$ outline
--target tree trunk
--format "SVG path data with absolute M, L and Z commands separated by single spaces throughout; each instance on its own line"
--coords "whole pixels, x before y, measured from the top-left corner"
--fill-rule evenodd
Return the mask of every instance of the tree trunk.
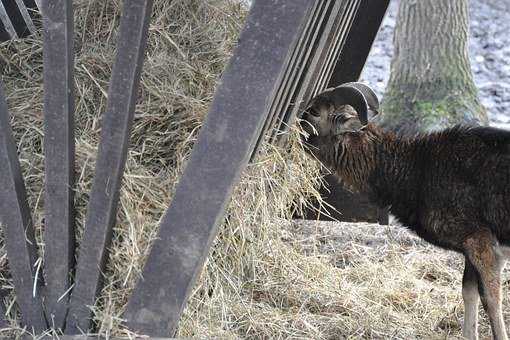
M 459 123 L 488 125 L 487 115 L 478 98 L 478 92 L 473 80 L 468 53 L 468 0 L 401 0 L 394 37 L 394 54 L 391 66 L 391 74 L 382 106 L 381 125 L 401 133 L 412 133 L 438 130 Z

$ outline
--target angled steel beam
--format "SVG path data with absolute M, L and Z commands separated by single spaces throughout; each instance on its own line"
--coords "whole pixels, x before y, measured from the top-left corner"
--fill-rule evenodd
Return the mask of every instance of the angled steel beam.
M 307 0 L 267 0 L 254 2 L 245 27 L 240 37 L 238 46 L 222 78 L 206 120 L 184 173 L 176 189 L 172 202 L 163 219 L 159 233 L 143 271 L 142 277 L 131 298 L 124 316 L 129 327 L 137 333 L 152 336 L 173 336 L 183 309 L 205 260 L 217 231 L 233 189 L 247 164 L 268 114 L 270 105 L 281 82 L 290 59 L 308 18 L 314 2 Z
M 80 334 L 90 329 L 90 306 L 94 305 L 97 295 L 101 288 L 102 274 L 104 270 L 116 217 L 120 186 L 125 165 L 141 71 L 144 59 L 147 36 L 153 0 L 126 0 L 123 7 L 117 51 L 110 82 L 107 107 L 102 123 L 102 129 L 94 180 L 87 211 L 84 235 L 79 250 L 75 284 L 71 297 L 70 307 L 66 329 L 66 334 Z
M 255 148 L 251 158 L 253 160 L 260 145 L 266 137 L 266 132 L 272 128 L 275 124 L 280 115 L 281 111 L 289 105 L 294 90 L 299 84 L 297 80 L 306 69 L 305 65 L 312 49 L 309 47 L 317 37 L 320 31 L 320 27 L 326 15 L 330 2 L 335 0 L 317 1 L 315 0 L 315 4 L 309 19 L 297 45 L 293 52 L 292 58 L 288 66 L 283 80 L 272 104 L 270 110 L 268 117 L 265 122 L 262 132 L 259 137 Z
M 6 8 L 2 2 L 0 0 L 0 21 L 1 21 L 5 31 L 8 33 L 8 38 L 2 41 L 8 40 L 12 38 L 16 38 L 18 37 L 14 26 L 8 13 Z
M 314 96 L 326 89 L 334 67 L 340 54 L 344 50 L 347 37 L 352 33 L 352 27 L 356 17 L 359 12 L 361 0 L 350 0 L 351 3 L 346 12 L 342 15 L 342 19 L 336 30 L 334 38 L 334 42 L 327 55 L 325 63 L 321 67 L 317 81 L 314 88 L 313 95 Z
M 29 33 L 35 33 L 36 31 L 36 26 L 33 20 L 36 16 L 36 11 L 37 7 L 36 3 L 32 0 L 15 0 L 18 6 L 20 12 L 23 18 Z
M 42 2 L 43 22 L 44 98 L 44 110 L 45 122 L 44 139 L 45 161 L 45 271 L 46 285 L 45 298 L 46 314 L 50 325 L 56 328 L 62 328 L 67 311 L 68 301 L 67 293 L 71 284 L 71 272 L 74 265 L 75 232 L 74 227 L 74 154 L 75 150 L 74 133 L 74 79 L 73 75 L 74 63 L 73 38 L 73 8 L 71 0 L 52 0 Z
M 16 33 L 17 37 L 22 38 L 27 36 L 30 34 L 30 30 L 28 28 L 23 16 L 17 3 L 15 0 L 0 0 L 3 4 L 6 13 L 10 19 L 11 22 Z
M 346 82 L 357 81 L 362 71 L 369 54 L 371 48 L 388 7 L 390 0 L 361 0 L 360 8 L 358 10 L 353 24 L 341 53 L 335 64 L 334 70 L 328 86 L 337 86 Z M 363 40 L 358 38 L 363 36 Z
M 29 329 L 33 328 L 36 332 L 41 332 L 47 328 L 43 313 L 40 297 L 40 285 L 39 280 L 35 281 L 36 271 L 35 265 L 37 256 L 37 252 L 33 226 L 26 196 L 25 187 L 10 124 L 10 120 L 3 90 L 3 85 L 0 84 L 0 205 L 0 220 L 5 236 L 5 241 L 10 270 L 13 279 L 18 305 L 20 309 L 23 323 Z
M 40 17 L 37 10 L 37 5 L 35 0 L 0 0 L 0 41 L 6 41 L 11 39 L 20 37 L 23 38 L 36 31 L 37 29 Z
M 307 70 L 304 72 L 299 80 L 300 87 L 296 91 L 292 99 L 292 105 L 282 111 L 280 118 L 272 132 L 271 140 L 276 141 L 278 137 L 283 145 L 286 139 L 281 137 L 286 135 L 284 132 L 288 131 L 288 126 L 293 123 L 296 116 L 313 95 L 317 88 L 321 73 L 328 61 L 332 48 L 337 41 L 340 33 L 348 29 L 345 24 L 351 21 L 354 14 L 353 10 L 357 7 L 359 0 L 339 0 L 334 2 L 328 10 L 327 18 L 321 28 L 321 33 L 318 38 L 310 48 L 313 48 L 313 53 L 306 66 Z
M 1 15 L 1 7 L 0 10 L 0 42 L 6 41 L 10 39 L 11 37 L 5 26 L 3 20 L 2 22 L 3 18 Z

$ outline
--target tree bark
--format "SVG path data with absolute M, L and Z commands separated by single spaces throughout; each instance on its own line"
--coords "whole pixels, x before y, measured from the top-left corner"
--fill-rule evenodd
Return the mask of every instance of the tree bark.
M 394 37 L 394 54 L 391 65 L 391 74 L 382 106 L 381 125 L 400 133 L 411 133 L 439 130 L 458 123 L 484 125 L 488 124 L 487 115 L 478 98 L 478 92 L 473 80 L 467 47 L 469 23 L 468 16 L 468 0 L 401 0 Z

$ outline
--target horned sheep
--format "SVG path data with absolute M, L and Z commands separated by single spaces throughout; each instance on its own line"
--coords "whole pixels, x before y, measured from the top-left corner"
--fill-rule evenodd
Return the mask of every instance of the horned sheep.
M 477 339 L 478 310 L 479 296 L 489 318 L 494 339 L 507 340 L 507 335 L 502 314 L 501 289 L 501 272 L 505 262 L 510 255 L 510 212 L 510 132 L 491 127 L 457 126 L 441 131 L 409 137 L 398 136 L 375 125 L 368 120 L 379 111 L 377 98 L 367 86 L 359 83 L 350 83 L 324 92 L 312 99 L 302 116 L 301 123 L 308 152 L 321 162 L 344 183 L 352 189 L 367 194 L 371 201 L 380 207 L 389 207 L 391 213 L 406 227 L 425 240 L 439 247 L 455 251 L 464 255 L 465 263 L 462 284 L 462 293 L 465 310 L 463 334 L 467 339 Z

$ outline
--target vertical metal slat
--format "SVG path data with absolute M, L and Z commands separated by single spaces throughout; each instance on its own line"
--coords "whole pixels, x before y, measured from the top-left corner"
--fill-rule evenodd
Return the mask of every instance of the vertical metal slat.
M 29 329 L 33 328 L 37 332 L 42 332 L 46 327 L 45 321 L 39 296 L 40 290 L 40 282 L 34 282 L 35 274 L 34 264 L 37 256 L 37 252 L 33 226 L 28 205 L 24 183 L 10 124 L 8 111 L 2 84 L 0 84 L 0 205 L 0 221 L 4 232 L 7 254 L 9 261 L 9 268 L 13 279 L 18 305 L 21 311 L 22 321 Z M 34 290 L 36 294 L 34 298 L 33 294 Z
M 313 47 L 315 53 L 307 65 L 308 69 L 303 75 L 300 81 L 302 85 L 300 89 L 295 95 L 293 101 L 295 105 L 289 108 L 286 112 L 282 112 L 280 121 L 277 124 L 277 128 L 272 131 L 271 141 L 276 141 L 279 133 L 284 130 L 286 124 L 290 123 L 302 106 L 302 102 L 307 102 L 311 97 L 320 74 L 322 68 L 327 61 L 327 57 L 332 45 L 335 41 L 335 37 L 337 30 L 343 19 L 343 14 L 352 4 L 352 0 L 346 0 L 342 1 L 335 1 L 332 5 L 329 16 L 324 25 L 323 33 L 318 41 L 316 41 Z
M 17 37 L 22 38 L 28 36 L 30 32 L 25 21 L 16 1 L 12 0 L 0 0 L 3 4 L 5 11 L 9 18 L 16 33 Z
M 4 41 L 12 38 L 16 38 L 18 37 L 15 29 L 13 24 L 3 3 L 0 0 L 0 22 L 1 20 L 5 30 L 8 34 L 9 35 L 8 39 L 5 39 Z
M 71 0 L 52 0 L 43 2 L 43 22 L 44 88 L 44 105 L 45 127 L 44 136 L 45 168 L 45 244 L 46 312 L 50 325 L 57 328 L 63 327 L 68 305 L 68 296 L 64 296 L 71 284 L 71 271 L 74 265 L 74 197 L 73 193 L 74 179 L 74 80 L 73 75 L 74 63 L 73 40 L 73 6 Z
M 310 50 L 306 47 L 315 37 L 318 31 L 317 27 L 320 23 L 324 16 L 328 5 L 329 0 L 324 1 L 319 0 L 314 7 L 309 20 L 306 25 L 305 29 L 301 34 L 300 40 L 295 49 L 290 63 L 285 73 L 284 79 L 271 106 L 269 114 L 264 124 L 262 132 L 258 138 L 254 152 L 251 157 L 251 161 L 256 154 L 259 146 L 264 140 L 267 131 L 274 126 L 277 119 L 284 105 L 288 105 L 287 101 L 291 99 L 294 87 L 298 85 L 297 79 L 303 71 L 303 65 Z
M 93 306 L 97 295 L 101 287 L 102 273 L 104 269 L 116 216 L 120 185 L 124 169 L 134 112 L 135 103 L 142 65 L 143 65 L 148 29 L 152 7 L 152 0 L 125 0 L 120 25 L 120 33 L 117 48 L 117 53 L 109 89 L 107 109 L 104 115 L 95 176 L 87 212 L 84 236 L 80 246 L 76 276 L 75 286 L 72 292 L 66 334 L 79 334 L 88 330 L 90 326 L 90 311 L 89 306 Z
M 343 16 L 343 19 L 337 30 L 334 41 L 335 41 L 329 53 L 325 63 L 322 68 L 313 93 L 314 96 L 326 89 L 334 67 L 339 56 L 344 47 L 347 37 L 351 31 L 353 23 L 360 7 L 360 0 L 352 0 L 351 5 Z
M 351 30 L 340 55 L 336 62 L 332 76 L 329 82 L 329 86 L 337 86 L 346 82 L 357 81 L 363 69 L 364 65 L 388 7 L 390 0 L 384 0 L 372 1 L 370 0 L 361 0 L 360 8 L 357 13 Z M 358 38 L 363 36 L 363 40 Z

